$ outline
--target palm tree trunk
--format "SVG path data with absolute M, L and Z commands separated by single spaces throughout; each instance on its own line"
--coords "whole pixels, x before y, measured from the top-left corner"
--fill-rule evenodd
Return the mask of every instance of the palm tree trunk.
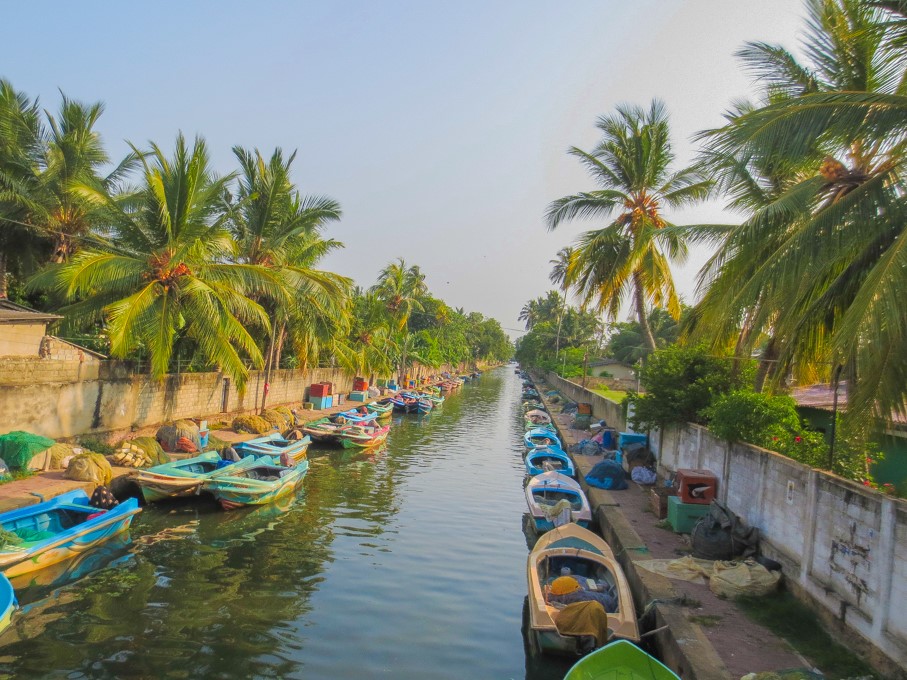
M 265 410 L 265 405 L 270 385 L 270 376 L 273 365 L 278 333 L 276 315 L 272 321 L 270 339 L 264 369 L 264 387 L 260 406 L 259 410 L 259 414 Z
M 777 359 L 780 349 L 776 338 L 773 334 L 766 345 L 761 358 L 755 380 L 754 389 L 757 393 L 762 391 L 767 377 L 770 371 L 772 363 Z
M 656 349 L 656 344 L 648 319 L 645 303 L 641 274 L 637 270 L 633 275 L 635 304 L 639 322 L 642 332 L 644 341 L 649 351 L 653 353 Z
M 556 355 L 555 359 L 559 358 L 559 349 L 561 329 L 562 322 L 564 314 L 566 309 L 567 301 L 565 291 L 565 296 L 563 304 L 558 319 L 557 333 L 556 340 Z
M 6 299 L 8 296 L 7 269 L 7 258 L 5 253 L 0 252 L 0 299 Z

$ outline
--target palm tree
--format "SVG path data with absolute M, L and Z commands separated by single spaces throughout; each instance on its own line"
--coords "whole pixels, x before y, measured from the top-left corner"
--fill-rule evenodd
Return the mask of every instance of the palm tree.
M 773 371 L 778 381 L 794 366 L 821 366 L 827 378 L 842 365 L 850 387 L 849 412 L 857 415 L 871 409 L 884 418 L 894 410 L 904 411 L 907 398 L 907 365 L 895 359 L 907 352 L 907 327 L 903 322 L 901 297 L 907 286 L 907 247 L 904 166 L 907 161 L 907 96 L 903 95 L 907 72 L 894 14 L 867 0 L 811 0 L 805 46 L 810 65 L 804 67 L 787 58 L 779 59 L 780 49 L 749 45 L 743 55 L 774 92 L 781 90 L 783 96 L 771 97 L 767 105 L 733 119 L 729 125 L 704 135 L 711 149 L 722 154 L 763 158 L 783 167 L 798 167 L 811 160 L 807 171 L 730 235 L 725 249 L 752 255 L 767 241 L 773 248 L 746 280 L 738 282 L 741 300 L 754 310 L 758 299 L 768 299 L 767 307 L 776 315 L 771 328 L 784 342 Z
M 657 347 L 647 318 L 647 304 L 665 307 L 676 319 L 680 313 L 680 304 L 675 291 L 668 260 L 683 261 L 687 252 L 683 233 L 668 223 L 662 214 L 662 206 L 676 208 L 701 200 L 707 195 L 710 185 L 693 167 L 671 172 L 669 168 L 673 160 L 667 114 L 662 103 L 654 99 L 648 111 L 632 106 L 619 106 L 615 115 L 601 117 L 597 124 L 604 137 L 590 153 L 574 147 L 569 152 L 581 160 L 600 188 L 561 198 L 550 204 L 546 216 L 549 229 L 555 229 L 565 221 L 577 218 L 611 219 L 606 227 L 582 234 L 566 274 L 585 305 L 594 304 L 598 312 L 606 311 L 612 319 L 616 317 L 624 300 L 631 295 L 647 347 L 652 351 Z
M 88 245 L 65 262 L 49 266 L 32 280 L 31 287 L 49 288 L 70 304 L 61 310 L 68 326 L 75 327 L 104 321 L 113 357 L 128 358 L 143 347 L 149 354 L 152 376 L 160 378 L 167 373 L 178 338 L 195 343 L 197 354 L 226 373 L 242 388 L 248 375 L 246 360 L 260 368 L 263 359 L 249 328 L 270 328 L 265 310 L 248 296 L 266 295 L 280 289 L 284 281 L 258 265 L 232 262 L 236 257 L 236 245 L 227 229 L 228 207 L 225 198 L 230 176 L 217 178 L 211 171 L 206 143 L 198 137 L 190 149 L 181 133 L 177 138 L 173 157 L 168 159 L 156 144 L 148 154 L 140 154 L 143 171 L 142 186 L 135 194 L 110 195 L 99 188 L 81 184 L 75 190 L 105 218 L 102 235 L 88 236 Z
M 29 197 L 40 173 L 39 166 L 41 160 L 43 131 L 38 104 L 14 89 L 8 81 L 0 79 L 0 299 L 7 297 L 8 273 L 21 273 L 35 268 L 37 264 L 45 255 L 42 241 L 34 229 L 27 221 L 29 213 L 35 206 Z
M 402 256 L 395 262 L 390 263 L 380 271 L 378 281 L 370 290 L 379 299 L 384 303 L 388 312 L 393 319 L 398 330 L 402 330 L 413 311 L 422 310 L 422 305 L 420 300 L 427 292 L 424 275 L 417 265 L 407 266 Z
M 338 202 L 325 197 L 301 197 L 291 181 L 290 174 L 295 152 L 285 159 L 281 149 L 275 149 L 267 163 L 258 150 L 250 151 L 235 146 L 234 152 L 240 164 L 237 204 L 231 223 L 233 235 L 238 247 L 238 262 L 268 269 L 283 281 L 283 288 L 264 293 L 258 301 L 269 311 L 271 329 L 265 357 L 265 386 L 270 382 L 271 372 L 279 363 L 284 343 L 288 337 L 305 360 L 304 365 L 318 355 L 320 347 L 331 336 L 325 332 L 333 326 L 341 336 L 347 310 L 346 306 L 351 281 L 347 278 L 314 267 L 329 252 L 343 246 L 338 241 L 321 238 L 320 231 L 330 222 L 339 220 L 341 213 Z M 264 410 L 267 394 L 264 393 L 260 407 Z
M 564 294 L 563 302 L 558 317 L 555 359 L 559 356 L 560 336 L 563 317 L 566 310 L 567 302 L 567 295 L 570 285 L 569 272 L 569 268 L 574 255 L 574 249 L 570 245 L 559 250 L 555 258 L 549 261 L 549 264 L 553 265 L 549 278 L 552 283 L 559 286 L 560 291 Z

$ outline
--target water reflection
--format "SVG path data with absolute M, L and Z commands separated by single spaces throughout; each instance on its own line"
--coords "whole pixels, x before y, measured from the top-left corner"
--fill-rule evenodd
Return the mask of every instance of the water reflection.
M 272 506 L 223 513 L 212 503 L 180 503 L 147 508 L 133 523 L 131 543 L 86 562 L 76 583 L 59 574 L 26 589 L 29 608 L 0 640 L 0 672 L 22 677 L 155 678 L 223 677 L 350 678 L 561 678 L 569 664 L 525 655 L 520 630 L 527 542 L 520 528 L 525 507 L 522 489 L 520 381 L 505 367 L 447 399 L 442 410 L 422 417 L 397 416 L 387 446 L 374 451 L 310 448 L 310 470 L 298 494 Z

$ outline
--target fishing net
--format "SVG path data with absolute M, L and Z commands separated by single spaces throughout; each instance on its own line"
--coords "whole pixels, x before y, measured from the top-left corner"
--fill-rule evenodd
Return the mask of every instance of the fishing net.
M 73 457 L 63 475 L 68 479 L 91 482 L 100 485 L 109 485 L 112 480 L 112 470 L 110 464 L 103 455 L 95 453 L 83 453 Z
M 152 437 L 141 437 L 136 439 L 123 441 L 116 452 L 110 456 L 110 460 L 113 464 L 125 467 L 134 467 L 138 468 L 149 467 L 170 462 L 170 458 L 165 452 L 157 440 Z
M 0 529 L 0 550 L 4 549 L 8 546 L 15 546 L 22 543 L 23 539 L 15 533 Z
M 0 436 L 0 456 L 6 463 L 9 469 L 26 469 L 35 455 L 45 451 L 55 444 L 54 440 L 38 435 L 21 431 L 16 431 Z
M 232 423 L 232 429 L 237 432 L 242 432 L 254 434 L 263 434 L 268 432 L 272 429 L 272 425 L 268 421 L 261 417 L 256 415 L 243 415 L 234 419 Z
M 278 430 L 283 431 L 293 424 L 293 420 L 277 409 L 265 409 L 260 416 L 269 423 L 272 427 L 276 427 Z
M 198 425 L 192 421 L 186 420 L 178 420 L 171 424 L 161 426 L 157 432 L 155 437 L 165 451 L 196 452 L 201 450 L 201 444 L 200 433 Z
M 56 443 L 46 450 L 32 457 L 28 467 L 34 470 L 61 470 L 65 468 L 71 458 L 76 454 L 76 449 L 80 453 L 85 451 L 84 447 L 80 447 L 64 443 Z

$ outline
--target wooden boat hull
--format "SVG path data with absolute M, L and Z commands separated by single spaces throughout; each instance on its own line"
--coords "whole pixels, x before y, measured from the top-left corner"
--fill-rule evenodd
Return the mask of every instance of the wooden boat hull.
M 0 574 L 0 633 L 10 625 L 13 613 L 18 606 L 17 600 L 13 588 L 11 584 L 5 575 Z
M 106 511 L 91 507 L 84 491 L 79 490 L 64 494 L 49 501 L 0 515 L 0 525 L 9 532 L 20 526 L 50 524 L 56 513 L 71 513 L 80 517 L 100 513 L 97 517 L 86 519 L 49 537 L 0 550 L 0 571 L 10 578 L 37 570 L 76 556 L 101 544 L 128 529 L 135 515 L 141 511 L 136 498 L 131 498 Z
M 557 472 L 547 472 L 531 478 L 524 489 L 530 516 L 537 532 L 543 532 L 555 529 L 555 524 L 546 514 L 540 503 L 545 500 L 551 506 L 562 498 L 571 502 L 571 520 L 584 528 L 588 528 L 592 519 L 591 507 L 586 496 L 578 482 Z
M 617 640 L 595 651 L 578 661 L 567 673 L 564 680 L 680 680 L 679 676 L 662 663 L 627 640 Z
M 211 493 L 224 509 L 228 510 L 251 505 L 263 505 L 271 503 L 292 493 L 308 471 L 308 460 L 296 465 L 292 471 L 277 480 L 271 481 L 266 481 L 236 476 L 224 476 L 206 483 L 205 490 Z
M 345 426 L 338 425 L 330 422 L 326 417 L 306 424 L 301 429 L 311 440 L 321 443 L 339 443 L 338 435 Z
M 306 459 L 308 447 L 313 439 L 308 435 L 298 440 L 287 440 L 281 435 L 276 433 L 269 436 L 237 443 L 232 446 L 240 456 L 245 457 L 251 455 L 255 456 L 268 455 L 279 459 L 283 453 L 287 453 L 294 464 Z
M 188 459 L 155 466 L 146 470 L 140 470 L 133 473 L 132 478 L 140 488 L 144 499 L 148 504 L 171 498 L 196 496 L 205 481 L 221 474 L 229 474 L 252 464 L 254 459 L 240 461 L 229 466 L 204 473 L 192 471 L 204 466 L 215 466 L 220 460 L 220 456 L 215 452 L 208 452 Z
M 362 449 L 371 448 L 385 442 L 388 436 L 390 428 L 389 426 L 385 426 L 372 434 L 360 436 L 354 435 L 342 435 L 340 439 L 342 446 L 347 449 Z
M 640 638 L 634 603 L 627 580 L 610 547 L 599 536 L 574 524 L 568 524 L 552 530 L 540 537 L 527 559 L 528 605 L 529 611 L 528 624 L 530 633 L 542 652 L 573 655 L 587 650 L 590 642 L 587 638 L 561 635 L 555 623 L 559 610 L 547 601 L 549 584 L 567 567 L 579 580 L 594 583 L 597 588 L 611 587 L 617 601 L 617 611 L 607 613 L 608 627 L 613 633 L 613 638 L 638 642 Z

